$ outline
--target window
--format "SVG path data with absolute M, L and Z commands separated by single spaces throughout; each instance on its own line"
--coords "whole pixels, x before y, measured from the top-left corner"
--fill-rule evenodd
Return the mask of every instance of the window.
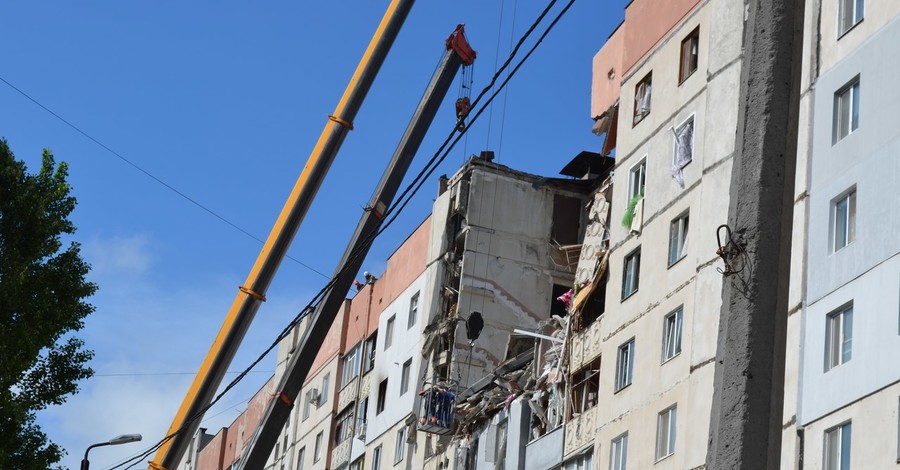
M 692 115 L 674 130 L 674 147 L 671 171 L 673 177 L 680 187 L 684 187 L 683 170 L 692 160 L 693 156 L 694 130 L 694 116 Z
M 374 368 L 375 360 L 376 349 L 377 339 L 377 331 L 365 341 L 364 348 L 363 359 L 366 373 Z
M 320 431 L 316 436 L 315 440 L 314 451 L 314 462 L 318 462 L 321 458 L 321 444 L 323 436 L 323 432 Z
M 857 129 L 859 125 L 859 96 L 860 90 L 859 75 L 849 83 L 835 93 L 834 103 L 833 132 L 833 143 L 837 143 Z
M 852 332 L 853 306 L 851 304 L 829 314 L 826 319 L 826 347 L 825 372 L 850 360 L 852 356 Z
M 848 422 L 830 429 L 825 432 L 825 446 L 824 470 L 850 470 L 851 442 L 851 423 Z
M 376 415 L 379 414 L 384 410 L 386 399 L 388 379 L 384 379 L 379 385 L 376 406 Z
M 382 451 L 382 446 L 380 445 L 374 449 L 372 456 L 372 470 L 380 470 L 381 457 Z
M 610 448 L 610 470 L 626 470 L 627 466 L 627 456 L 628 436 L 627 432 L 612 440 Z
M 571 411 L 575 413 L 583 413 L 597 405 L 598 401 L 599 387 L 600 358 L 598 358 L 575 373 L 572 378 L 572 404 Z
M 864 16 L 864 0 L 839 0 L 839 10 L 838 19 L 839 23 L 838 28 L 838 36 L 841 36 L 862 20 Z
M 393 332 L 396 315 L 392 315 L 387 321 L 386 328 L 385 339 L 384 350 L 386 350 L 391 346 L 392 342 Z
M 678 308 L 664 317 L 662 362 L 666 362 L 681 353 L 681 343 L 683 316 L 683 306 Z
M 367 396 L 358 403 L 357 408 L 357 415 L 356 434 L 359 439 L 365 440 L 365 436 L 367 419 L 367 413 L 368 409 L 369 397 Z
M 644 194 L 646 175 L 646 155 L 641 161 L 632 167 L 629 173 L 628 192 L 628 200 L 630 201 L 636 197 Z
M 402 368 L 400 390 L 400 396 L 404 395 L 408 390 L 409 386 L 411 365 L 412 359 L 409 359 L 403 364 Z
M 622 300 L 624 300 L 629 297 L 637 291 L 639 286 L 640 254 L 640 249 L 637 249 L 625 257 L 623 271 Z
M 402 461 L 404 457 L 406 445 L 406 426 L 403 426 L 397 431 L 396 436 L 395 448 L 394 461 L 394 465 L 395 465 Z
M 833 251 L 837 251 L 853 242 L 855 238 L 856 198 L 856 192 L 855 188 L 836 199 L 832 202 L 833 240 Z
M 365 468 L 365 461 L 364 456 L 362 456 L 350 463 L 349 468 L 349 470 L 364 470 Z
M 413 327 L 416 323 L 418 314 L 418 310 L 420 294 L 418 291 L 412 297 L 410 301 L 409 313 L 408 318 L 408 329 Z
M 303 470 L 304 469 L 305 457 L 305 447 L 304 447 L 299 450 L 298 455 L 298 465 L 297 469 L 299 470 Z
M 495 456 L 496 456 L 494 470 L 506 470 L 507 444 L 508 424 L 508 420 L 505 419 L 499 423 L 497 427 L 496 447 Z
M 683 82 L 697 70 L 698 66 L 699 27 L 698 25 L 681 43 L 681 49 L 679 75 L 679 84 Z
M 330 379 L 330 373 L 327 373 L 323 378 L 321 391 L 318 399 L 317 408 L 319 408 L 328 401 L 328 395 Z
M 633 338 L 618 348 L 617 362 L 615 382 L 615 391 L 617 392 L 632 383 L 635 342 Z
M 348 407 L 338 415 L 336 419 L 335 431 L 334 432 L 335 445 L 338 445 L 350 439 L 352 431 L 353 415 L 353 407 Z
M 302 422 L 309 418 L 310 412 L 310 407 L 311 403 L 318 400 L 318 392 L 315 388 L 307 390 L 305 396 L 304 405 L 302 417 Z
M 574 457 L 563 463 L 561 470 L 589 470 L 593 469 L 592 459 L 593 455 L 592 449 L 581 455 Z
M 645 118 L 644 117 L 650 113 L 651 93 L 652 71 L 638 83 L 635 88 L 634 103 L 634 110 L 633 125 L 635 125 Z
M 341 389 L 351 382 L 355 378 L 356 378 L 359 372 L 359 367 L 360 345 L 358 344 L 344 355 L 342 362 Z
M 677 407 L 673 406 L 661 412 L 658 416 L 658 422 L 656 452 L 656 459 L 660 460 L 674 453 L 676 437 L 676 427 Z
M 688 214 L 685 213 L 671 222 L 670 227 L 669 253 L 668 258 L 668 264 L 670 267 L 676 263 L 684 257 L 686 253 L 689 222 Z

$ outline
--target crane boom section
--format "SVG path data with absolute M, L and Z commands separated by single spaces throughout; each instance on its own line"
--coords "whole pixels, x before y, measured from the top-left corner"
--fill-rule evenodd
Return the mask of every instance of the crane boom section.
M 447 49 L 396 149 L 369 203 L 371 209 L 364 212 L 335 272 L 336 281 L 316 307 L 307 330 L 297 350 L 289 360 L 286 370 L 277 384 L 274 396 L 267 405 L 258 428 L 238 467 L 242 469 L 263 469 L 289 417 L 291 409 L 334 320 L 363 262 L 374 239 L 373 234 L 381 227 L 383 214 L 373 208 L 390 206 L 434 117 L 456 74 L 462 64 L 469 64 L 475 59 L 475 53 L 465 40 L 463 25 L 459 25 L 446 43 Z
M 392 0 L 333 114 L 329 119 L 246 280 L 235 299 L 223 323 L 167 433 L 169 439 L 165 440 L 150 463 L 150 468 L 159 470 L 174 469 L 182 457 L 192 436 L 198 427 L 202 415 L 220 384 L 227 368 L 230 364 L 276 273 L 347 133 L 369 89 L 415 0 Z

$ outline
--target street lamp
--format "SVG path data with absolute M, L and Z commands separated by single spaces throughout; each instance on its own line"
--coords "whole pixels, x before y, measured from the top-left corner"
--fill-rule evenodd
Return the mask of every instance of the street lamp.
M 92 448 L 111 445 L 117 445 L 141 441 L 142 437 L 140 434 L 123 434 L 115 437 L 105 442 L 93 444 L 88 447 L 85 452 L 84 458 L 81 462 L 81 470 L 89 470 L 89 466 L 88 453 Z

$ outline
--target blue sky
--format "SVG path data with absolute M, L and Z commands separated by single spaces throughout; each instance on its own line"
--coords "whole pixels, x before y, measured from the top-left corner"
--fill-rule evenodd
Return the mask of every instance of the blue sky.
M 169 0 L 152 2 L 5 2 L 0 38 L 0 76 L 119 154 L 257 237 L 264 240 L 389 1 L 355 0 L 320 2 L 177 2 Z M 0 135 L 33 172 L 38 169 L 41 149 L 47 147 L 70 166 L 70 180 L 79 203 L 73 217 L 84 255 L 94 268 L 89 277 L 101 287 L 92 302 L 97 308 L 79 334 L 97 354 L 91 365 L 96 372 L 66 404 L 41 413 L 38 420 L 52 439 L 70 451 L 63 465 L 76 469 L 86 446 L 121 433 L 143 433 L 144 443 L 93 450 L 92 468 L 105 468 L 160 439 L 262 245 L 172 192 L 67 126 L 5 84 L 0 82 Z M 466 23 L 468 38 L 478 52 L 474 73 L 476 92 L 486 85 L 498 64 L 547 3 L 538 1 L 428 0 L 416 4 L 367 98 L 289 253 L 324 274 L 333 270 L 442 53 L 444 39 L 458 23 Z M 429 214 L 438 174 L 452 174 L 469 155 L 493 149 L 500 164 L 552 177 L 580 150 L 599 151 L 600 139 L 590 133 L 590 60 L 623 17 L 626 0 L 579 0 L 574 5 L 477 125 L 470 131 L 387 233 L 374 246 L 363 269 L 380 274 L 391 251 Z M 240 370 L 262 351 L 325 282 L 322 276 L 286 259 L 231 369 Z M 274 369 L 274 359 L 265 362 L 209 413 L 203 425 L 213 431 L 229 424 Z M 455 84 L 409 172 L 417 172 L 454 125 L 452 102 L 459 95 Z

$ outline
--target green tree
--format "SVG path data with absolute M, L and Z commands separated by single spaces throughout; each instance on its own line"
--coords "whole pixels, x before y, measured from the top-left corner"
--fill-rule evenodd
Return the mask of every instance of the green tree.
M 51 153 L 45 149 L 40 172 L 34 175 L 28 174 L 24 163 L 16 160 L 5 140 L 0 139 L 0 469 L 47 469 L 58 463 L 65 451 L 51 441 L 35 422 L 36 412 L 49 406 L 62 404 L 68 396 L 78 391 L 78 381 L 90 377 L 94 372 L 86 365 L 94 353 L 85 349 L 83 341 L 71 335 L 82 328 L 84 318 L 95 309 L 85 301 L 98 287 L 84 279 L 90 267 L 81 257 L 79 243 L 71 242 L 65 247 L 61 236 L 73 234 L 76 228 L 68 218 L 77 203 L 67 182 L 67 165 L 63 162 L 57 166 Z

